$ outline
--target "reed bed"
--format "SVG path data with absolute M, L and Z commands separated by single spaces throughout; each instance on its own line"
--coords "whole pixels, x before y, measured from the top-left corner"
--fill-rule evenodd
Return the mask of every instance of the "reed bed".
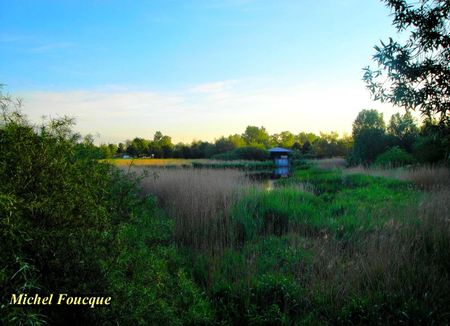
M 446 188 L 450 187 L 450 168 L 443 166 L 421 166 L 405 168 L 378 168 L 359 166 L 345 169 L 345 173 L 355 173 L 375 176 L 379 176 L 412 182 L 421 189 L 430 190 L 437 188 Z
M 106 159 L 100 160 L 120 167 L 139 166 L 181 166 L 185 165 L 190 166 L 193 160 L 187 159 L 166 159 L 144 158 L 131 158 L 127 159 L 117 158 L 112 159 Z
M 102 159 L 101 162 L 106 162 L 121 167 L 187 167 L 210 168 L 223 168 L 221 169 L 230 168 L 254 169 L 261 168 L 271 168 L 273 165 L 272 161 L 233 160 L 196 159 L 185 159 L 169 158 L 165 159 L 149 158 L 131 158 L 127 159 L 117 158 L 112 159 Z
M 312 164 L 321 169 L 345 168 L 347 166 L 347 162 L 344 158 L 338 157 L 331 157 L 333 158 L 315 159 L 310 161 Z
M 352 298 L 368 298 L 374 293 L 395 293 L 396 297 L 410 300 L 410 304 L 418 304 L 417 309 L 428 310 L 430 319 L 447 320 L 449 316 L 435 315 L 449 310 L 445 303 L 448 298 L 450 287 L 450 189 L 441 189 L 429 192 L 424 197 L 417 212 L 420 224 L 409 224 L 387 223 L 384 228 L 358 239 L 351 244 L 344 241 L 335 241 L 326 238 L 310 240 L 308 248 L 314 252 L 314 258 L 308 287 L 313 297 L 315 291 L 319 291 L 328 296 L 326 300 L 337 310 L 341 309 Z M 404 313 L 403 308 L 397 307 L 398 311 L 389 312 L 400 315 Z M 414 322 L 415 316 L 405 316 L 400 317 Z M 383 309 L 391 309 L 391 307 L 379 307 Z M 437 310 L 432 311 L 427 307 L 432 307 Z M 374 308 L 374 313 L 382 313 L 378 311 Z
M 183 169 L 146 169 L 146 175 L 141 182 L 143 192 L 156 196 L 160 205 L 173 217 L 175 223 L 174 230 L 176 240 L 180 243 L 197 249 L 208 250 L 220 250 L 231 245 L 233 236 L 230 224 L 230 211 L 233 205 L 246 189 L 252 184 L 245 176 L 244 172 L 233 170 L 201 169 Z
M 367 217 L 376 220 L 378 216 L 388 217 L 380 226 L 369 230 L 361 227 L 354 229 L 349 237 L 335 236 L 339 233 L 322 226 L 318 232 L 306 232 L 288 228 L 279 232 L 273 227 L 253 237 L 247 237 L 239 243 L 239 233 L 234 223 L 241 221 L 243 225 L 268 216 L 273 221 L 292 216 L 299 216 L 311 206 L 309 219 L 305 219 L 305 229 L 312 223 L 328 211 L 318 199 L 314 186 L 299 179 L 288 187 L 276 187 L 269 192 L 254 187 L 241 171 L 209 169 L 147 169 L 147 174 L 142 181 L 144 191 L 157 197 L 160 204 L 175 220 L 175 236 L 178 243 L 197 249 L 203 254 L 214 253 L 207 256 L 201 278 L 205 283 L 205 289 L 212 290 L 217 283 L 216 277 L 226 275 L 227 289 L 238 296 L 253 286 L 255 280 L 267 274 L 287 275 L 295 280 L 295 284 L 301 284 L 306 310 L 314 311 L 317 317 L 325 323 L 340 316 L 357 324 L 363 324 L 385 315 L 394 320 L 412 323 L 416 321 L 425 324 L 435 321 L 448 321 L 448 294 L 450 290 L 450 189 L 448 181 L 448 171 L 441 167 L 426 167 L 400 170 L 350 169 L 346 173 L 361 173 L 410 181 L 429 190 L 425 192 L 412 191 L 420 195 L 411 207 L 374 205 Z M 381 183 L 371 190 L 364 186 L 353 191 L 359 196 L 363 191 L 387 191 L 391 188 L 381 189 L 383 180 L 372 180 Z M 314 179 L 327 185 L 331 179 L 315 175 Z M 397 218 L 399 207 L 408 219 Z M 411 188 L 405 187 L 396 191 L 412 192 Z M 320 171 L 322 175 L 339 171 Z M 282 287 L 283 291 L 290 293 L 290 287 Z M 323 194 L 330 201 L 330 194 Z M 347 201 L 351 204 L 349 191 Z M 265 207 L 267 215 L 260 210 Z M 134 171 L 144 171 L 141 167 Z M 372 205 L 368 200 L 364 205 Z M 364 193 L 363 199 L 370 194 Z M 398 199 L 400 204 L 405 198 Z

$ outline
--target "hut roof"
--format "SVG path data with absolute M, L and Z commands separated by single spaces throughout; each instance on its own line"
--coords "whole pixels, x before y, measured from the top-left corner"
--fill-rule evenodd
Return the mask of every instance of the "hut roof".
M 274 147 L 276 148 L 272 148 L 268 150 L 271 153 L 287 153 L 291 152 L 291 150 L 279 147 Z

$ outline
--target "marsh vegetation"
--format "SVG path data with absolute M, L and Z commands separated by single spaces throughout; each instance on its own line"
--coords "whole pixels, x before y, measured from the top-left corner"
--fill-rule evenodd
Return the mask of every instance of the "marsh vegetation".
M 446 324 L 450 322 L 450 194 L 449 171 L 444 161 L 441 165 L 414 165 L 391 168 L 386 165 L 348 167 L 344 159 L 308 160 L 300 157 L 294 158 L 290 177 L 273 180 L 269 190 L 260 181 L 249 178 L 249 173 L 259 173 L 273 164 L 266 161 L 167 161 L 167 165 L 140 166 L 127 163 L 120 167 L 98 159 L 95 150 L 72 131 L 70 119 L 52 120 L 41 126 L 32 125 L 17 112 L 8 114 L 5 110 L 0 131 L 1 151 L 0 172 L 3 177 L 0 187 L 0 232 L 2 239 L 0 279 L 2 302 L 8 302 L 11 293 L 38 293 L 43 296 L 62 292 L 76 295 L 111 296 L 111 305 L 101 309 L 65 308 L 1 305 L 0 321 L 4 324 L 60 324 L 69 318 L 83 324 L 167 325 L 287 325 Z
M 450 229 L 450 190 L 444 178 L 448 178 L 448 168 L 442 167 L 401 170 L 383 169 L 383 173 L 365 169 L 322 169 L 326 166 L 341 162 L 322 162 L 307 169 L 296 170 L 291 178 L 274 181 L 275 188 L 269 191 L 257 183 L 249 182 L 242 172 L 233 170 L 160 169 L 147 171 L 141 182 L 143 192 L 156 196 L 158 204 L 174 219 L 173 235 L 179 248 L 188 258 L 192 278 L 207 298 L 215 322 L 234 324 L 241 322 L 251 324 L 335 324 L 373 324 L 448 321 L 448 292 L 441 289 L 449 289 Z

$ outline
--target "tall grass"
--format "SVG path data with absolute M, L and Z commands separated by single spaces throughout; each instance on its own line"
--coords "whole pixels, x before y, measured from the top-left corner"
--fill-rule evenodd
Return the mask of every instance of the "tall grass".
M 236 170 L 198 169 L 147 169 L 146 176 L 141 182 L 143 190 L 147 193 L 155 195 L 162 207 L 166 208 L 168 213 L 175 219 L 175 234 L 176 240 L 183 244 L 194 248 L 206 250 L 219 250 L 232 244 L 232 228 L 230 224 L 230 212 L 233 205 L 250 184 L 244 173 Z
M 101 162 L 106 162 L 121 167 L 180 167 L 210 168 L 225 169 L 235 168 L 236 169 L 248 170 L 269 169 L 275 167 L 271 160 L 262 161 L 240 160 L 226 160 L 204 159 L 174 159 L 170 158 L 166 159 L 144 158 L 136 158 L 124 159 L 118 158 L 120 159 L 102 159 Z
M 316 159 L 308 161 L 318 168 L 323 169 L 344 168 L 347 166 L 347 160 L 341 157 L 331 157 L 333 158 Z
M 218 320 L 226 324 L 261 322 L 280 324 L 281 319 L 286 324 L 426 324 L 450 322 L 450 311 L 448 307 L 450 288 L 450 188 L 442 186 L 448 173 L 440 168 L 406 170 L 397 179 L 414 182 L 422 188 L 433 189 L 426 192 L 416 190 L 407 182 L 356 174 L 343 172 L 338 169 L 325 171 L 319 169 L 297 170 L 290 179 L 278 181 L 272 190 L 268 191 L 255 187 L 245 179 L 244 172 L 233 170 L 187 169 L 151 169 L 141 183 L 145 192 L 156 195 L 160 203 L 175 220 L 175 237 L 179 243 L 198 250 L 190 256 L 194 278 L 208 294 Z M 425 173 L 433 174 L 432 181 L 423 181 Z M 377 176 L 392 176 L 385 174 L 373 174 Z
M 443 166 L 421 166 L 406 168 L 370 168 L 359 166 L 345 169 L 346 174 L 364 174 L 374 176 L 379 176 L 411 182 L 422 189 L 429 190 L 435 188 L 450 187 L 450 168 Z
M 425 196 L 418 212 L 419 224 L 410 224 L 388 223 L 385 227 L 362 238 L 350 245 L 345 241 L 334 241 L 330 239 L 316 239 L 310 247 L 314 258 L 308 288 L 312 297 L 318 298 L 318 292 L 324 306 L 322 313 L 330 318 L 345 311 L 344 320 L 358 324 L 368 323 L 383 315 L 404 323 L 428 323 L 438 320 L 448 322 L 450 317 L 447 304 L 449 299 L 450 281 L 450 190 L 433 191 Z
M 125 159 L 119 158 L 117 159 L 104 159 L 100 160 L 100 161 L 109 163 L 120 167 L 137 166 L 184 166 L 182 165 L 190 166 L 194 160 L 186 159 L 166 159 L 144 158 L 135 158 Z

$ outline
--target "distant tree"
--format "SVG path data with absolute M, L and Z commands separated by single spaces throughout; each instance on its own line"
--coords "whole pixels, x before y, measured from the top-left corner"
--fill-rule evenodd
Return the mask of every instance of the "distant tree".
M 365 68 L 364 80 L 375 99 L 391 103 L 395 105 L 414 110 L 418 108 L 422 114 L 431 119 L 434 115 L 438 120 L 440 136 L 449 136 L 450 84 L 450 0 L 424 0 L 412 2 L 404 0 L 382 0 L 391 9 L 393 17 L 393 24 L 399 32 L 405 32 L 407 36 L 403 42 L 394 41 L 391 37 L 388 42 L 375 47 L 376 52 L 372 59 L 378 64 L 378 69 Z
M 126 147 L 125 146 L 121 141 L 118 145 L 117 153 L 120 154 L 125 152 L 126 151 Z
M 138 148 L 139 156 L 143 155 L 158 158 L 167 158 L 173 156 L 173 152 L 174 146 L 172 143 L 171 137 L 163 135 L 160 131 L 156 131 L 154 135 L 153 140 L 147 140 L 140 138 L 137 143 L 134 139 L 134 143 L 132 149 Z
M 383 114 L 375 110 L 362 110 L 358 115 L 353 124 L 353 128 L 352 133 L 354 141 L 353 150 L 350 159 L 350 163 L 355 164 L 365 164 L 372 163 L 377 156 L 386 150 L 387 146 L 387 141 L 385 131 L 385 123 L 383 118 Z
M 176 158 L 192 158 L 192 154 L 190 146 L 182 143 L 179 143 L 175 145 L 173 151 L 173 157 Z
M 262 161 L 266 160 L 270 158 L 269 152 L 265 149 L 260 148 L 256 147 L 249 146 L 245 147 L 240 147 L 228 152 L 215 155 L 213 158 L 221 160 L 255 160 Z
M 127 153 L 132 156 L 135 157 L 143 156 L 147 154 L 149 147 L 149 141 L 142 138 L 136 137 L 131 141 L 127 147 Z
M 302 132 L 297 135 L 296 137 L 296 141 L 300 143 L 303 146 L 308 141 L 310 146 L 318 137 L 317 135 L 313 133 L 308 133 Z
M 78 142 L 75 147 L 75 153 L 78 158 L 83 159 L 89 158 L 90 159 L 95 159 L 93 160 L 104 158 L 101 148 L 95 146 L 94 141 L 94 137 L 90 134 L 88 134 L 82 138 L 81 141 Z
M 158 142 L 162 139 L 163 135 L 160 131 L 156 131 L 154 135 L 153 141 Z
M 314 141 L 313 146 L 314 153 L 319 157 L 330 157 L 337 156 L 338 154 L 337 150 L 338 146 L 338 133 L 334 132 L 326 133 L 320 132 L 320 136 Z
M 247 145 L 249 146 L 258 147 L 268 148 L 269 146 L 269 135 L 265 128 L 263 127 L 257 128 L 259 127 L 253 126 L 247 126 L 247 127 L 242 137 Z
M 237 134 L 232 135 L 228 136 L 228 140 L 232 143 L 235 148 L 243 147 L 246 146 L 245 140 L 243 139 L 241 135 Z
M 419 162 L 424 163 L 437 163 L 446 159 L 445 154 L 445 149 L 442 140 L 431 135 L 424 134 L 424 135 L 419 136 L 412 146 L 412 152 L 414 156 Z
M 379 130 L 384 132 L 386 128 L 385 122 L 382 114 L 376 110 L 363 110 L 359 112 L 357 117 L 353 123 L 352 134 L 354 138 L 361 133 L 361 131 L 369 129 L 374 129 Z
M 352 136 L 344 134 L 338 141 L 337 156 L 347 157 L 351 152 L 353 145 L 353 140 Z
M 297 141 L 293 144 L 292 149 L 299 152 L 302 150 L 302 145 Z
M 312 152 L 312 146 L 309 140 L 306 140 L 304 144 L 303 142 L 302 150 L 301 150 L 303 154 L 308 154 Z
M 117 145 L 113 144 L 107 144 L 109 145 L 103 144 L 101 144 L 99 148 L 102 158 L 113 158 L 117 151 Z
M 393 137 L 397 145 L 409 152 L 413 151 L 412 150 L 412 146 L 419 134 L 419 129 L 416 124 L 415 121 L 410 112 L 407 112 L 403 115 L 397 113 L 392 115 L 387 129 L 389 135 Z
M 200 141 L 193 141 L 190 146 L 191 152 L 191 158 L 209 158 L 216 154 L 215 148 L 214 144 L 208 143 L 210 142 Z
M 172 157 L 173 151 L 173 147 L 174 147 L 172 143 L 171 137 L 167 136 L 163 136 L 161 140 L 160 141 L 160 145 L 163 153 L 163 157 L 165 158 L 169 158 Z
M 291 132 L 287 131 L 284 131 L 279 134 L 275 134 L 270 137 L 271 139 L 272 146 L 284 147 L 285 148 L 290 148 L 294 145 L 295 141 L 295 137 Z
M 235 146 L 231 140 L 224 137 L 221 137 L 215 141 L 216 153 L 225 153 L 225 152 L 233 150 L 235 147 Z

